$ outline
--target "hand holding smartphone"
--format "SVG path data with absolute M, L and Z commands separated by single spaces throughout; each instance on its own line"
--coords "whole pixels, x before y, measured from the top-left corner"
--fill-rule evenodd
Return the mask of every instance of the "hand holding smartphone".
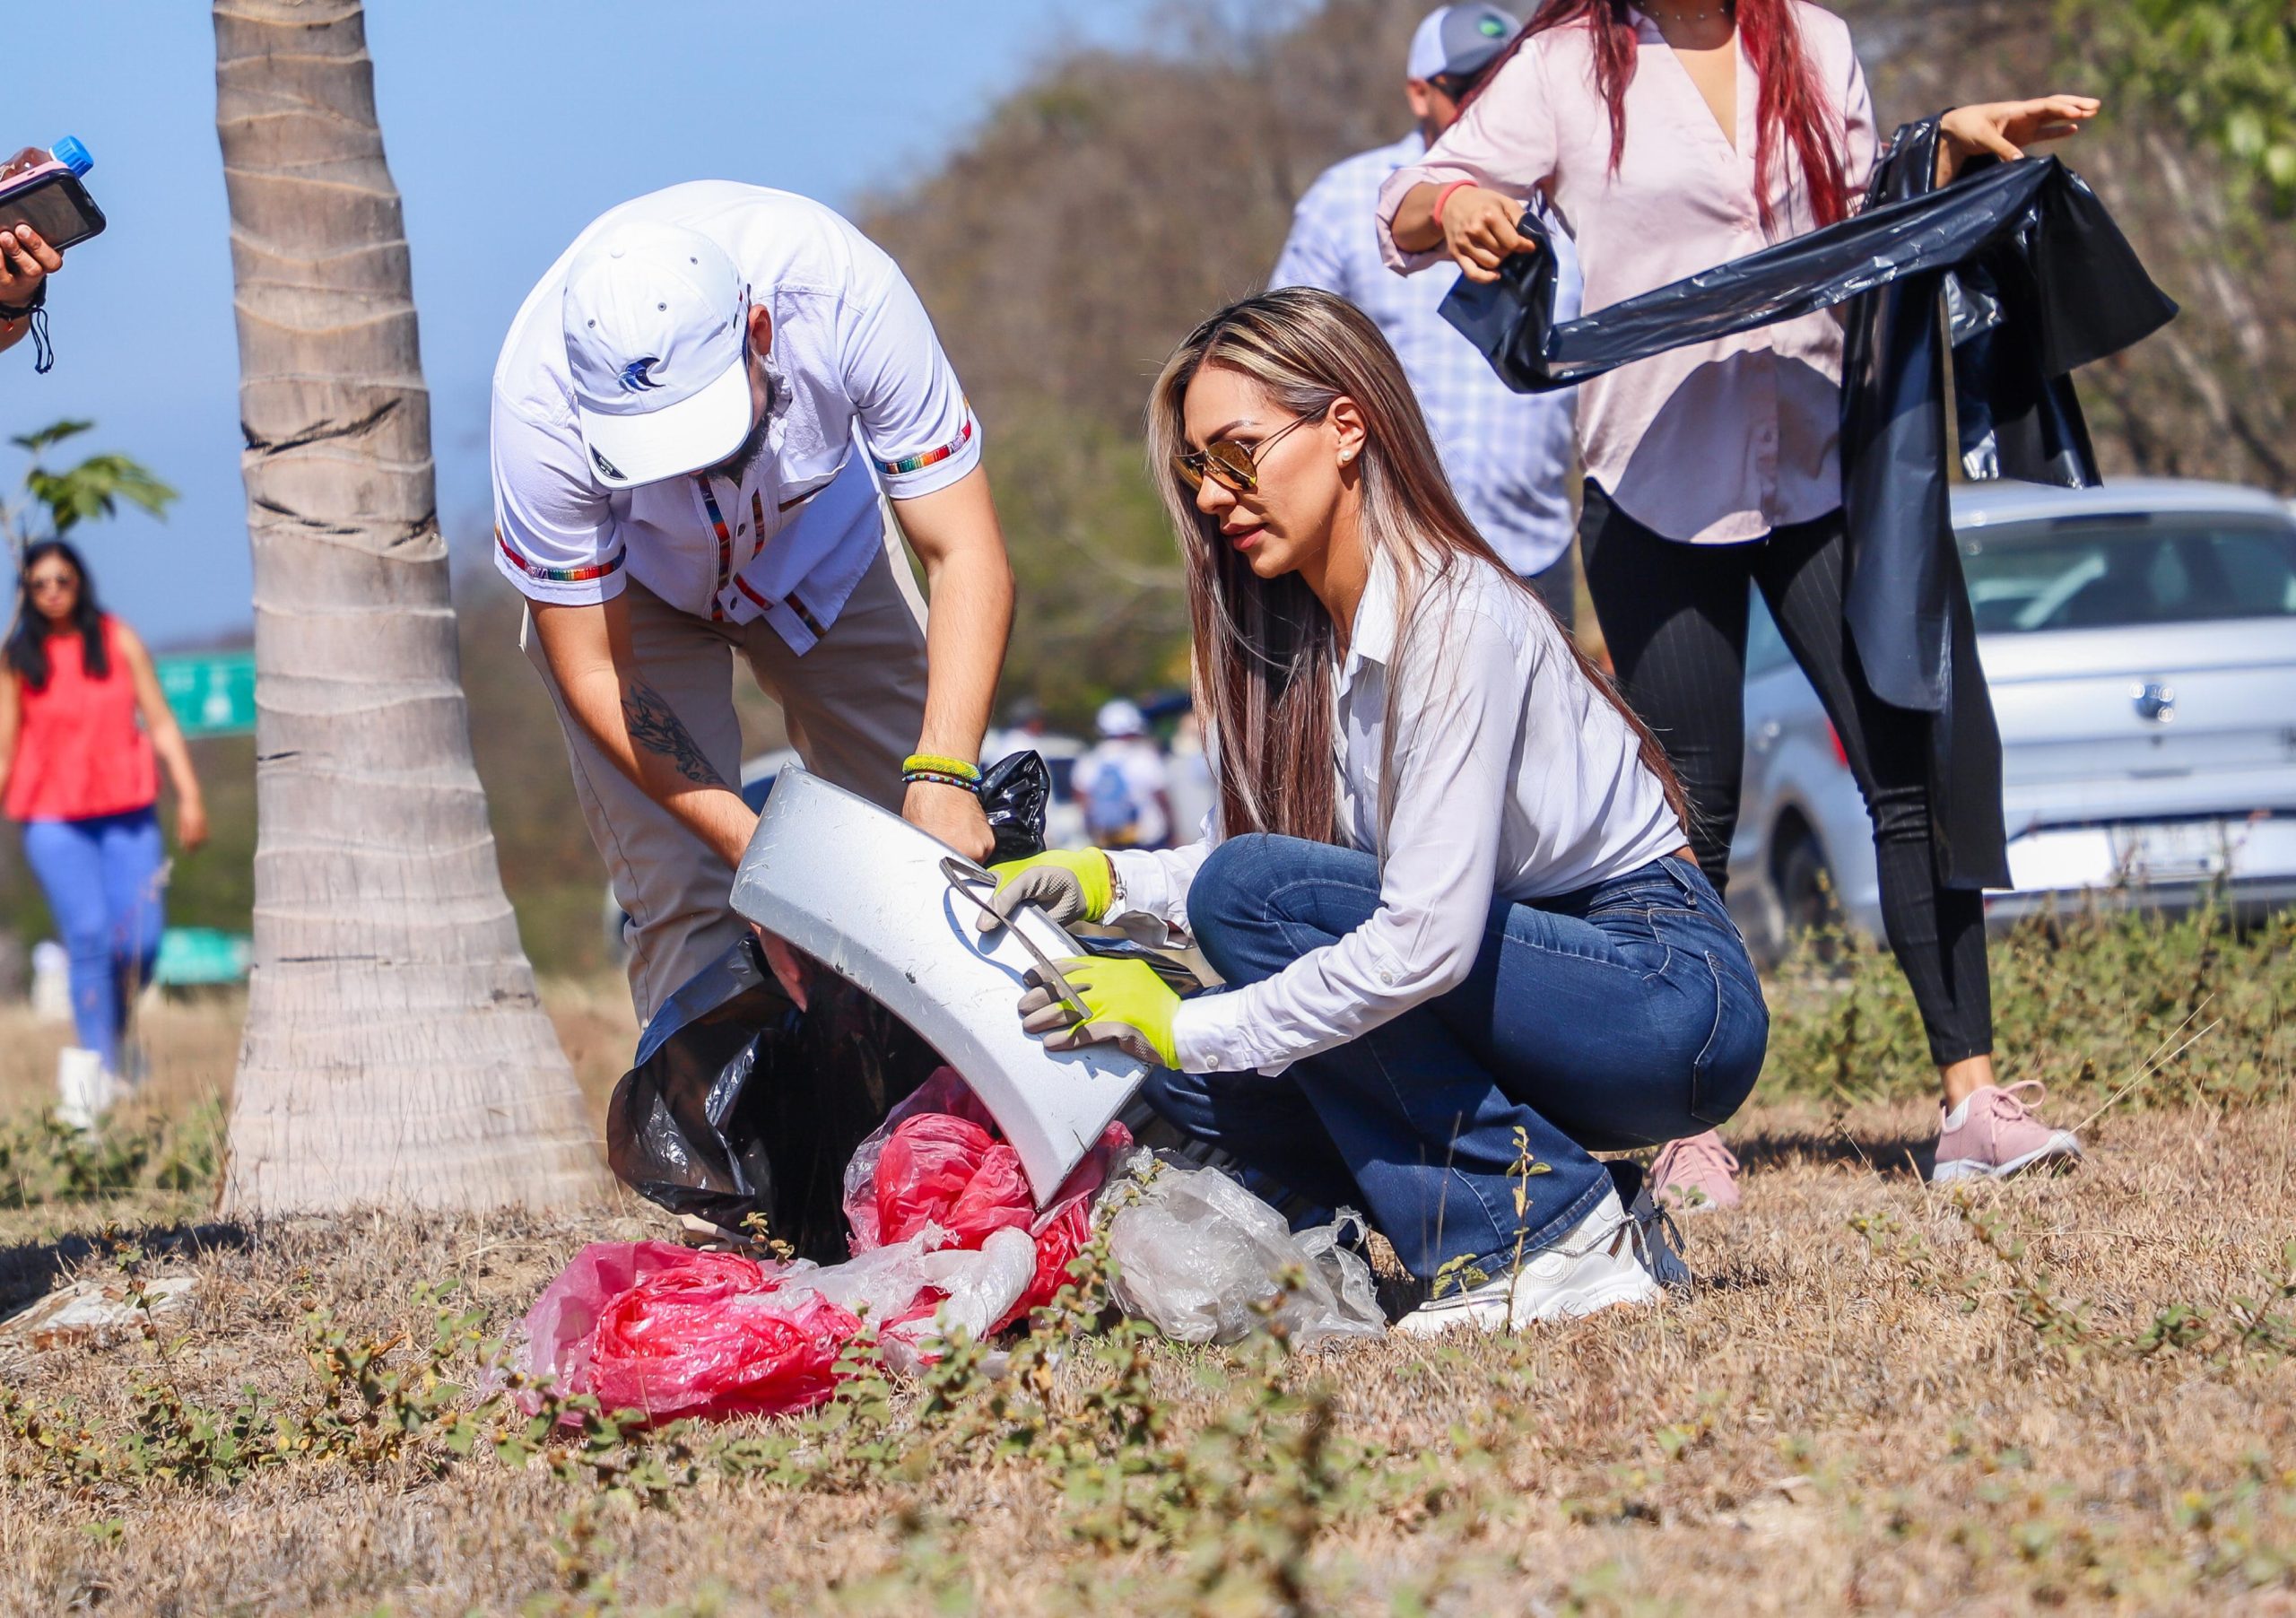
M 81 180 L 93 164 L 82 143 L 66 136 L 52 151 L 29 146 L 0 167 L 0 252 L 7 252 L 12 260 L 27 247 L 22 233 L 28 229 L 34 242 L 57 254 L 102 231 L 107 222 Z

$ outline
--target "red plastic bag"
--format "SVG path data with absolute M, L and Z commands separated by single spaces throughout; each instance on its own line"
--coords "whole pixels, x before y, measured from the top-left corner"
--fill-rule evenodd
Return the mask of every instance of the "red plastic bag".
M 1061 1287 L 1072 1281 L 1067 1269 L 1091 1240 L 1091 1199 L 1089 1196 L 1061 1204 L 1036 1233 L 1037 1260 L 1035 1274 L 1027 1290 L 998 1327 L 1025 1318 L 1032 1310 L 1050 1304 Z
M 795 1288 L 788 1298 L 778 1297 L 778 1279 L 753 1261 L 729 1254 L 688 1253 L 682 1264 L 651 1274 L 610 1301 L 600 1314 L 589 1347 L 588 1387 L 606 1409 L 634 1408 L 652 1417 L 789 1412 L 809 1408 L 831 1395 L 839 1351 L 861 1328 L 857 1318 L 808 1289 Z
M 851 1232 L 850 1251 L 858 1256 L 901 1239 L 881 1231 L 878 1204 L 879 1170 L 883 1153 L 899 1127 L 911 1118 L 926 1114 L 945 1114 L 978 1127 L 993 1139 L 998 1135 L 993 1118 L 955 1070 L 944 1066 L 935 1071 L 922 1087 L 892 1109 L 880 1127 L 862 1142 L 848 1162 L 843 1180 L 842 1204 Z
M 681 1246 L 656 1241 L 631 1243 L 596 1243 L 586 1246 L 541 1294 L 525 1319 L 526 1351 L 523 1369 L 528 1377 L 563 1394 L 587 1393 L 590 1344 L 599 1317 L 608 1304 L 650 1275 L 686 1265 L 695 1255 Z
M 978 1123 L 950 1114 L 924 1111 L 902 1120 L 886 1142 L 874 1174 L 877 1238 L 884 1245 L 901 1241 L 935 1226 L 948 1232 L 951 1245 L 975 1250 L 997 1229 L 1029 1226 L 1035 1219 L 1034 1203 L 1016 1153 Z

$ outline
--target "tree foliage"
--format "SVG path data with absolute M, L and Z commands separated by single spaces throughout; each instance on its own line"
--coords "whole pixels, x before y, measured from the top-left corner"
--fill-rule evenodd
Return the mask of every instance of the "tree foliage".
M 2183 134 L 2220 158 L 2240 201 L 2262 195 L 2274 216 L 2296 214 L 2296 8 L 2287 0 L 2066 0 L 2066 12 L 2083 58 L 2104 70 L 2109 85 L 2147 113 L 2172 119 Z
M 115 516 L 122 500 L 161 518 L 178 492 L 139 462 L 117 451 L 99 453 L 65 470 L 50 470 L 41 463 L 44 452 L 93 428 L 92 422 L 66 419 L 9 440 L 31 458 L 22 485 L 25 498 L 4 507 L 4 524 L 13 552 L 20 556 L 28 545 L 45 537 L 61 537 L 83 521 Z M 44 512 L 44 526 L 34 526 Z

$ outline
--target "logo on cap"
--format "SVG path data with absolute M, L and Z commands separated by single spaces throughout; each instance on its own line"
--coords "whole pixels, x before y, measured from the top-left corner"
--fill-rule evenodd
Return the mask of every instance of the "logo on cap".
M 660 356 L 646 356 L 631 361 L 623 367 L 620 374 L 620 382 L 624 390 L 631 392 L 657 388 L 663 385 L 649 376 L 649 368 L 661 362 Z
M 1479 30 L 1485 38 L 1498 38 L 1507 31 L 1505 25 L 1497 18 L 1487 14 L 1479 21 Z
M 620 471 L 605 456 L 593 446 L 590 452 L 595 464 L 600 472 L 610 479 L 622 480 L 624 476 Z

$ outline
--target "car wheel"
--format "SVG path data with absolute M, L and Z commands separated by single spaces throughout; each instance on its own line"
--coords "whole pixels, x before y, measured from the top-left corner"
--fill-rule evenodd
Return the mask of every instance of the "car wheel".
M 1815 837 L 1805 830 L 1796 832 L 1778 863 L 1776 883 L 1782 922 L 1788 939 L 1815 933 L 1812 945 L 1820 960 L 1831 960 L 1838 951 L 1842 918 L 1831 875 Z

